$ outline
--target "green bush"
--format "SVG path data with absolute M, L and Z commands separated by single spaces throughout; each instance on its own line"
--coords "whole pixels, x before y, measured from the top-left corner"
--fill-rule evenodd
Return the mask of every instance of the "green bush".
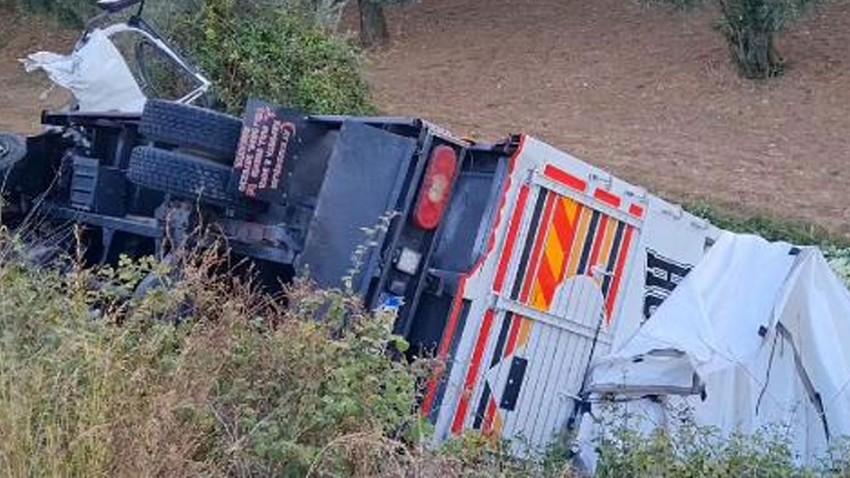
M 219 275 L 230 268 L 211 251 L 185 261 L 176 270 L 150 259 L 135 261 L 123 257 L 118 266 L 87 270 L 71 265 L 65 272 L 33 269 L 17 258 L 25 255 L 17 244 L 0 235 L 0 475 L 5 476 L 324 476 L 560 477 L 577 476 L 569 464 L 569 440 L 560 440 L 543 459 L 526 461 L 510 456 L 507 443 L 476 433 L 460 436 L 436 450 L 421 446 L 431 427 L 421 422 L 416 411 L 416 384 L 428 371 L 424 364 L 391 360 L 386 345 L 399 339 L 391 335 L 392 316 L 365 314 L 357 300 L 342 292 L 317 290 L 299 282 L 288 291 L 286 308 L 277 297 L 265 296 L 241 276 Z M 841 449 L 821 469 L 805 470 L 794 464 L 787 436 L 777 433 L 722 438 L 712 429 L 693 426 L 684 421 L 675 431 L 644 436 L 635 431 L 641 424 L 625 414 L 613 419 L 597 444 L 600 459 L 597 476 L 781 476 L 838 475 L 848 467 Z M 168 286 L 141 298 L 132 297 L 138 283 L 153 273 Z
M 678 478 L 695 477 L 790 477 L 831 476 L 843 469 L 842 462 L 827 460 L 821 466 L 807 468 L 798 464 L 791 446 L 791 437 L 787 429 L 780 427 L 768 427 L 749 435 L 735 434 L 724 436 L 715 428 L 696 425 L 691 411 L 687 407 L 675 408 L 667 405 L 672 429 L 659 430 L 648 434 L 636 431 L 648 424 L 641 417 L 629 412 L 626 404 L 608 404 L 605 417 L 600 424 L 600 437 L 597 441 L 598 462 L 596 476 L 603 478 L 633 477 L 637 478 L 664 477 Z
M 0 461 L 1 476 L 304 476 L 311 468 L 319 474 L 350 475 L 390 464 L 415 420 L 415 368 L 387 356 L 392 317 L 366 315 L 354 299 L 342 293 L 314 290 L 303 284 L 290 290 L 288 308 L 252 289 L 250 282 L 215 275 L 224 266 L 210 254 L 190 261 L 181 269 L 182 280 L 139 300 L 131 297 L 136 284 L 148 274 L 170 276 L 158 262 L 123 259 L 120 267 L 89 270 L 76 268 L 69 274 L 34 270 L 13 259 L 15 249 L 6 247 L 0 255 Z
M 7 0 L 8 3 L 14 5 L 15 3 L 26 12 L 31 13 L 48 15 L 53 17 L 68 25 L 77 28 L 82 28 L 85 23 L 86 19 L 96 11 L 93 0 Z
M 311 15 L 295 7 L 265 7 L 255 2 L 241 2 L 234 0 L 207 0 L 201 12 L 177 29 L 176 37 L 200 63 L 202 69 L 214 79 L 216 96 L 227 111 L 240 112 L 249 97 L 257 96 L 279 104 L 312 113 L 359 114 L 373 112 L 367 85 L 361 77 L 357 52 L 348 41 L 332 34 L 317 25 Z
M 258 97 L 310 113 L 337 114 L 366 114 L 376 111 L 370 100 L 368 85 L 361 76 L 359 52 L 346 38 L 336 35 L 318 23 L 313 2 L 308 0 L 151 0 L 146 6 L 145 14 L 192 59 L 214 82 L 213 94 L 222 109 L 239 114 L 249 97 Z M 96 12 L 92 0 L 9 0 L 18 3 L 25 11 L 54 16 L 76 27 L 81 27 L 86 19 Z
M 822 227 L 808 223 L 789 220 L 757 213 L 746 213 L 737 211 L 732 207 L 719 207 L 703 202 L 694 202 L 684 206 L 688 211 L 697 216 L 707 220 L 719 228 L 735 232 L 759 235 L 770 241 L 784 241 L 798 245 L 814 245 L 826 247 L 850 248 L 850 239 L 834 234 Z
M 728 210 L 722 210 L 704 203 L 692 203 L 686 208 L 694 214 L 706 219 L 719 228 L 733 232 L 758 235 L 770 241 L 782 241 L 801 246 L 818 246 L 822 251 L 829 264 L 846 286 L 850 289 L 850 240 L 846 237 L 833 234 L 821 227 L 810 224 L 773 218 L 761 215 L 746 215 Z

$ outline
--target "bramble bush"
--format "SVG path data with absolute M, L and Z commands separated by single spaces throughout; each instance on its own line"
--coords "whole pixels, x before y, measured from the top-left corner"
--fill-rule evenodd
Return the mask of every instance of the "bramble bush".
M 386 345 L 396 340 L 391 334 L 391 316 L 365 314 L 355 299 L 340 292 L 315 290 L 302 283 L 287 291 L 288 307 L 283 308 L 278 297 L 263 295 L 250 282 L 219 274 L 224 264 L 210 253 L 183 263 L 178 280 L 141 298 L 133 298 L 134 287 L 149 274 L 173 277 L 158 261 L 123 259 L 118 266 L 93 269 L 75 267 L 71 271 L 37 270 L 17 259 L 14 242 L 4 239 L 0 274 L 0 473 L 4 476 L 220 476 L 304 476 L 311 468 L 320 475 L 348 475 L 381 468 L 417 421 L 415 417 L 416 366 L 389 359 Z
M 766 477 L 795 476 L 808 476 L 815 472 L 796 465 L 790 445 L 790 438 L 782 428 L 767 428 L 750 435 L 734 434 L 723 437 L 716 428 L 697 425 L 687 407 L 674 408 L 667 406 L 673 429 L 660 429 L 647 434 L 636 431 L 643 428 L 643 418 L 628 411 L 628 405 L 610 404 L 607 417 L 601 422 L 600 437 L 596 443 L 599 461 L 595 475 L 601 478 L 629 477 L 646 478 L 661 476 L 669 477 L 718 476 L 762 476 Z
M 231 0 L 207 0 L 197 16 L 191 17 L 177 27 L 175 38 L 188 49 L 204 71 L 214 79 L 216 96 L 226 111 L 240 112 L 249 97 L 257 96 L 285 106 L 312 113 L 337 114 L 361 114 L 373 112 L 367 84 L 362 78 L 357 50 L 347 39 L 334 35 L 316 23 L 311 13 L 297 6 L 279 6 L 265 7 L 256 3 Z
M 404 344 L 391 334 L 393 316 L 363 311 L 357 299 L 342 291 L 318 290 L 301 281 L 287 290 L 286 300 L 262 292 L 246 274 L 236 273 L 214 246 L 171 266 L 149 258 L 134 260 L 123 257 L 115 267 L 82 268 L 70 257 L 57 269 L 36 269 L 26 262 L 27 249 L 13 238 L 0 232 L 0 475 L 12 477 L 37 476 L 331 476 L 558 477 L 581 476 L 570 467 L 570 443 L 561 441 L 539 460 L 520 460 L 508 454 L 509 444 L 475 432 L 457 437 L 436 450 L 425 445 L 431 428 L 417 417 L 417 382 L 431 371 L 428 362 L 396 361 L 387 352 L 389 343 Z M 847 453 L 838 450 L 822 468 L 806 470 L 795 465 L 787 437 L 780 434 L 721 437 L 714 430 L 686 424 L 669 433 L 638 434 L 639 426 L 628 416 L 607 423 L 611 431 L 598 440 L 598 476 L 840 476 L 847 468 Z M 137 286 L 152 275 L 165 283 L 140 298 Z
M 742 214 L 731 209 L 722 210 L 704 203 L 692 203 L 686 207 L 692 213 L 707 220 L 719 228 L 739 233 L 755 234 L 771 241 L 782 241 L 801 246 L 816 246 L 821 249 L 828 263 L 845 284 L 850 289 L 850 241 L 845 237 L 831 233 L 825 229 L 814 225 L 755 214 Z

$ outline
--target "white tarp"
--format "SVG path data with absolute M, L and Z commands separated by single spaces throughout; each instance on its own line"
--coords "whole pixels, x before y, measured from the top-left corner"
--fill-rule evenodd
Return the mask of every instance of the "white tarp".
M 39 52 L 31 54 L 23 61 L 28 72 L 43 69 L 54 83 L 71 91 L 77 101 L 80 111 L 102 112 L 113 111 L 132 113 L 141 112 L 146 101 L 146 97 L 142 92 L 120 52 L 102 30 L 94 30 L 90 34 L 85 44 L 68 56 L 50 52 Z
M 824 454 L 832 443 L 850 434 L 850 293 L 815 248 L 798 249 L 783 243 L 770 243 L 758 237 L 724 233 L 699 265 L 682 282 L 646 323 L 610 355 L 599 360 L 592 371 L 589 390 L 597 396 L 607 394 L 638 400 L 647 395 L 686 395 L 698 425 L 715 426 L 723 433 L 755 433 L 772 426 L 787 427 L 796 453 L 806 462 Z

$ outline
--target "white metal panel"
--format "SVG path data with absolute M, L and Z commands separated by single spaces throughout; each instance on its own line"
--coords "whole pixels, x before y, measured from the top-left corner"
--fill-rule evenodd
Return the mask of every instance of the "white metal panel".
M 602 322 L 595 355 L 605 354 L 610 345 L 641 322 L 646 273 L 646 249 L 698 262 L 713 228 L 652 195 L 534 139 L 526 137 L 514 158 L 498 221 L 492 233 L 493 248 L 481 264 L 466 280 L 461 294 L 471 303 L 463 330 L 453 338 L 455 350 L 436 421 L 438 441 L 466 430 L 476 429 L 513 440 L 515 453 L 525 454 L 542 451 L 563 428 L 573 412 L 576 396 L 581 389 L 598 325 Z M 554 230 L 552 225 L 574 212 L 572 226 L 576 238 L 582 230 L 589 249 L 608 251 L 600 257 L 591 258 L 574 243 L 564 244 L 564 228 Z M 559 234 L 556 246 L 537 255 L 551 267 L 575 272 L 540 282 L 541 270 L 530 247 L 539 242 L 548 247 L 550 234 Z M 550 201 L 558 210 L 545 218 Z M 499 291 L 495 284 L 500 273 L 505 278 Z M 513 238 L 509 232 L 513 221 L 517 221 Z M 513 249 L 508 253 L 505 247 L 513 242 Z M 538 293 L 542 286 L 547 294 Z

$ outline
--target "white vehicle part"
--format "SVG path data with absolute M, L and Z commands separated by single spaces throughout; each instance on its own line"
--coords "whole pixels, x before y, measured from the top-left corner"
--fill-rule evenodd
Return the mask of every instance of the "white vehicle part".
M 725 435 L 758 433 L 772 426 L 788 430 L 794 456 L 811 466 L 850 432 L 850 354 L 846 345 L 850 337 L 850 294 L 816 248 L 798 249 L 783 243 L 769 243 L 761 238 L 724 233 L 702 261 L 641 328 L 607 357 L 600 358 L 591 375 L 589 391 L 614 397 L 617 401 L 632 400 L 637 410 L 644 395 L 651 394 L 686 402 L 699 426 L 713 426 Z M 586 462 L 594 462 L 590 445 L 583 446 Z M 669 428 L 668 422 L 663 420 L 656 425 Z M 606 406 L 599 402 L 593 409 Z M 593 428 L 588 422 L 582 428 Z
M 100 29 L 91 31 L 85 43 L 69 55 L 62 55 L 50 52 L 39 52 L 31 54 L 23 62 L 28 73 L 39 69 L 43 70 L 54 83 L 69 90 L 77 101 L 80 111 L 91 112 L 106 112 L 113 111 L 131 113 L 141 112 L 147 99 L 141 90 L 120 52 L 110 40 L 105 31 Z
M 576 412 L 577 399 L 582 393 L 591 359 L 608 354 L 613 344 L 639 327 L 644 311 L 656 303 L 645 304 L 648 290 L 676 283 L 684 270 L 699 262 L 718 231 L 670 204 L 546 144 L 525 136 L 510 162 L 510 177 L 501 196 L 501 206 L 490 238 L 491 247 L 478 265 L 462 279 L 438 352 L 448 368 L 431 382 L 422 409 L 435 420 L 437 442 L 473 429 L 498 438 L 512 440 L 513 453 L 524 456 L 542 453 Z M 670 271 L 666 281 L 652 281 L 658 275 L 664 275 L 666 269 L 650 258 L 656 253 L 686 267 Z

